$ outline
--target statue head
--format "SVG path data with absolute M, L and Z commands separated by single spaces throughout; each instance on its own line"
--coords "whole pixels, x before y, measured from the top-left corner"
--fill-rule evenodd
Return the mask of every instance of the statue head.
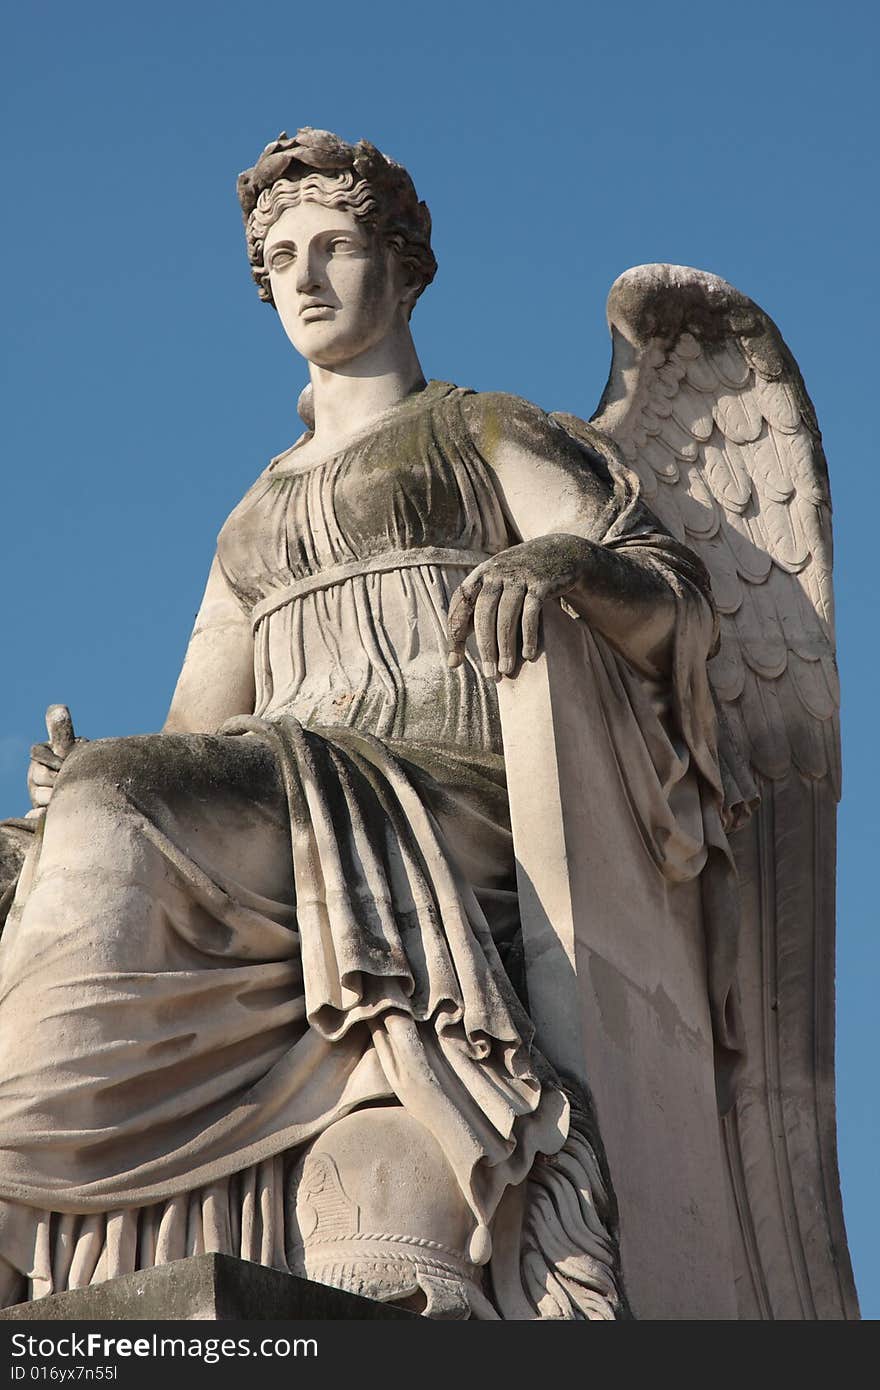
M 351 213 L 379 243 L 394 252 L 412 285 L 409 313 L 424 288 L 433 280 L 437 267 L 431 247 L 431 218 L 426 204 L 420 201 L 408 172 L 365 140 L 352 145 L 330 132 L 303 127 L 291 138 L 284 132 L 265 148 L 255 165 L 239 175 L 237 189 L 245 223 L 248 256 L 261 300 L 275 304 L 270 277 L 264 254 L 266 237 L 270 228 L 286 210 L 307 201 Z

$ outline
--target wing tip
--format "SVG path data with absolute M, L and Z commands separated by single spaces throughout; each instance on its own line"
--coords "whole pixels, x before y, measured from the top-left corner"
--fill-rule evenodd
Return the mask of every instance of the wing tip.
M 668 352 L 688 333 L 695 339 L 694 354 L 704 347 L 722 348 L 729 339 L 736 339 L 749 366 L 768 381 L 783 381 L 793 389 L 801 417 L 821 448 L 821 436 L 813 406 L 796 362 L 774 320 L 747 295 L 716 274 L 693 267 L 668 263 L 648 263 L 625 270 L 613 283 L 608 296 L 606 312 L 610 329 L 640 352 L 653 345 Z M 819 471 L 827 471 L 823 454 Z
M 703 342 L 729 337 L 732 327 L 739 335 L 770 327 L 774 333 L 779 333 L 762 309 L 734 286 L 714 273 L 687 266 L 664 263 L 648 263 L 625 270 L 613 283 L 607 300 L 607 316 L 612 328 L 616 327 L 630 340 L 642 346 L 657 340 L 671 346 L 683 332 L 691 331 Z

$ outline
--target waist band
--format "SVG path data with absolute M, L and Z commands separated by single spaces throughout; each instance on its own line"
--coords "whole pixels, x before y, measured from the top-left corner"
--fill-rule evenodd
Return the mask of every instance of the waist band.
M 272 592 L 255 605 L 251 613 L 251 621 L 254 628 L 268 615 L 295 600 L 315 591 L 328 588 L 358 576 L 430 565 L 471 570 L 490 557 L 484 552 L 432 547 L 400 551 L 390 551 L 335 566 L 304 577 Z

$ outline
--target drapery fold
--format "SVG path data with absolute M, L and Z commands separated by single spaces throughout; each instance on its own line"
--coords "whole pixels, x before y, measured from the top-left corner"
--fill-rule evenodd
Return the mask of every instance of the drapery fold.
M 504 1316 L 613 1316 L 621 1304 L 611 1206 L 595 1160 L 595 1144 L 571 1123 L 567 1095 L 532 1043 L 532 1025 L 498 957 L 496 907 L 515 917 L 497 702 L 472 653 L 456 672 L 446 665 L 444 623 L 451 589 L 461 576 L 433 564 L 356 576 L 270 612 L 258 628 L 254 660 L 262 717 L 233 720 L 217 735 L 166 735 L 82 744 L 64 763 L 41 838 L 31 854 L 0 949 L 0 1250 L 40 1293 L 213 1247 L 284 1267 L 282 1197 L 285 1160 L 359 1106 L 399 1103 L 435 1137 L 474 1216 L 475 1254 L 512 1191 L 538 1202 L 518 1274 L 490 1268 Z M 502 508 L 462 421 L 461 393 L 447 387 L 378 438 L 308 473 L 266 474 L 226 525 L 221 552 L 243 606 L 265 600 L 264 590 L 384 547 L 440 544 L 495 553 L 509 542 Z M 711 637 L 711 611 L 684 548 L 652 532 L 652 520 L 616 493 L 609 498 L 607 542 L 664 569 L 677 596 L 679 634 L 671 699 L 651 691 L 600 641 L 583 695 L 585 715 L 601 710 L 624 777 L 653 790 L 632 803 L 662 871 L 694 876 L 709 854 L 718 788 L 708 713 L 689 712 Z M 394 535 L 363 534 L 378 515 Z
M 283 769 L 295 887 L 295 931 L 292 908 L 221 887 L 145 811 L 149 800 L 137 786 L 126 788 L 124 740 L 116 741 L 121 766 L 89 772 L 102 755 L 100 742 L 73 753 L 60 779 L 21 936 L 25 902 L 20 902 L 2 943 L 7 1019 L 13 995 L 41 1010 L 35 1026 L 0 1043 L 0 1195 L 67 1211 L 148 1203 L 220 1178 L 304 1143 L 354 1105 L 397 1097 L 435 1133 L 480 1224 L 488 1224 L 504 1186 L 519 1176 L 535 1151 L 554 1152 L 566 1137 L 565 1105 L 552 1087 L 542 1087 L 529 1047 L 531 1026 L 506 978 L 483 914 L 469 885 L 457 881 L 436 823 L 400 763 L 380 741 L 353 732 L 305 731 L 293 721 L 237 720 L 221 740 L 261 740 Z M 112 872 L 88 861 L 69 873 L 62 823 L 77 816 L 83 799 L 117 831 L 115 863 L 127 844 L 131 863 Z M 45 1045 L 53 1027 L 63 1032 L 51 1061 Z M 147 954 L 153 970 L 131 971 L 132 958 Z M 107 929 L 110 910 L 127 925 L 123 933 Z M 64 930 L 57 931 L 63 894 Z

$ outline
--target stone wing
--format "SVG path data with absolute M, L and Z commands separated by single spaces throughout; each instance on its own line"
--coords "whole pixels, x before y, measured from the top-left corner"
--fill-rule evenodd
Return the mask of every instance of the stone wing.
M 685 267 L 649 264 L 628 271 L 615 282 L 607 302 L 614 353 L 609 380 L 591 425 L 614 439 L 640 480 L 644 500 L 672 535 L 695 550 L 710 572 L 721 625 L 720 646 L 709 667 L 718 710 L 729 829 L 740 878 L 743 914 L 740 981 L 749 1054 L 736 1108 L 723 1122 L 737 1250 L 741 1317 L 842 1318 L 858 1316 L 839 1193 L 834 1102 L 834 896 L 836 805 L 840 793 L 839 700 L 833 625 L 831 512 L 827 470 L 815 414 L 796 363 L 770 318 L 735 288 L 711 274 Z

